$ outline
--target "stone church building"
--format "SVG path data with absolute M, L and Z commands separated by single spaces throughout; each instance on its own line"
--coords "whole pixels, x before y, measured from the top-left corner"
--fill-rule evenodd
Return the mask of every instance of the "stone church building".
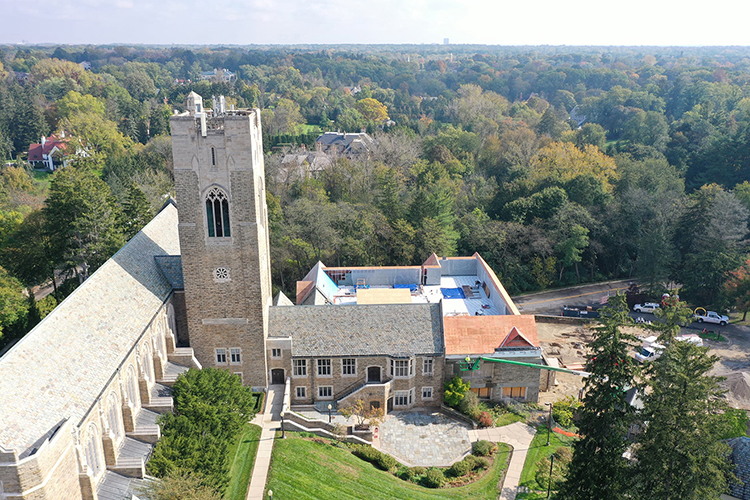
M 227 109 L 223 97 L 213 98 L 213 109 L 205 109 L 200 95 L 189 94 L 185 112 L 171 117 L 176 201 L 167 203 L 151 222 L 0 359 L 0 499 L 130 499 L 138 478 L 145 476 L 145 464 L 160 433 L 156 417 L 173 409 L 170 388 L 179 374 L 191 367 L 215 366 L 240 375 L 244 384 L 260 390 L 290 381 L 292 405 L 341 406 L 360 398 L 387 411 L 442 404 L 442 383 L 456 374 L 471 382 L 480 399 L 537 401 L 542 370 L 483 362 L 472 372 L 460 363 L 468 356 L 506 358 L 539 364 L 544 363 L 533 316 L 521 316 L 502 285 L 481 256 L 441 258 L 433 254 L 421 266 L 328 268 L 320 262 L 298 283 L 294 302 L 281 293 L 272 297 L 269 242 L 259 110 Z

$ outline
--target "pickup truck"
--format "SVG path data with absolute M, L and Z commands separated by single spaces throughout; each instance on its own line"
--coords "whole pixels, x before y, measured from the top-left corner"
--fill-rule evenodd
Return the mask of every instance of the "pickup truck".
M 660 357 L 666 346 L 656 342 L 657 337 L 653 336 L 643 339 L 643 345 L 640 352 L 635 355 L 636 360 L 641 363 L 645 361 L 652 361 Z M 689 342 L 702 347 L 703 343 L 702 339 L 696 334 L 690 334 L 676 337 L 675 340 Z
M 649 302 L 641 304 L 636 304 L 632 307 L 634 311 L 640 313 L 652 313 L 661 306 L 658 303 Z
M 706 314 L 700 314 L 698 313 L 694 314 L 694 319 L 699 323 L 711 323 L 718 324 L 722 326 L 729 324 L 729 319 L 727 316 L 721 315 L 713 311 L 706 311 Z

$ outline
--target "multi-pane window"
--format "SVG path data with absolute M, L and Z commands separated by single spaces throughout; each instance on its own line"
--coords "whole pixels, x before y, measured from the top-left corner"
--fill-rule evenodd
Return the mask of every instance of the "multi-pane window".
M 318 389 L 318 397 L 321 399 L 332 399 L 332 386 L 319 386 Z
M 331 376 L 331 359 L 317 359 L 317 376 Z
M 525 399 L 526 387 L 503 387 L 503 397 L 509 398 L 520 399 Z
M 226 353 L 226 349 L 222 348 L 217 348 L 216 350 L 215 348 L 216 359 L 216 363 L 219 364 L 226 364 L 227 358 Z
M 295 388 L 296 392 L 296 398 L 299 399 L 305 399 L 306 397 L 306 387 L 297 387 Z
M 407 360 L 391 360 L 391 372 L 393 377 L 398 378 L 407 378 L 413 376 L 413 362 L 412 358 Z
M 241 382 L 245 381 L 244 380 L 243 372 L 232 372 L 239 377 Z
M 342 376 L 356 376 L 356 360 L 352 358 L 342 359 Z
M 228 201 L 227 195 L 218 186 L 211 189 L 206 197 L 206 207 L 208 230 L 208 237 L 230 237 L 230 227 Z
M 307 376 L 307 364 L 305 359 L 294 359 L 293 362 L 293 376 Z
M 408 406 L 412 404 L 414 395 L 414 389 L 407 391 L 394 391 L 394 406 L 401 407 Z
M 423 357 L 423 375 L 428 376 L 432 376 L 433 374 L 434 361 L 433 358 L 429 358 L 425 357 L 424 359 Z
M 282 355 L 281 350 L 280 348 L 272 348 L 272 355 L 271 353 L 272 358 L 281 358 Z
M 240 348 L 230 348 L 230 363 L 233 364 L 241 364 L 241 359 Z
M 422 399 L 425 400 L 432 400 L 433 398 L 433 387 L 422 387 Z

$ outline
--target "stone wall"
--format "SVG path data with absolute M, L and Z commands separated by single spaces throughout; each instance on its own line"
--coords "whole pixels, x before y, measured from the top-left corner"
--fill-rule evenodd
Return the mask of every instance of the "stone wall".
M 256 387 L 266 387 L 268 374 L 265 352 L 265 340 L 267 336 L 267 308 L 271 300 L 270 259 L 269 251 L 259 110 L 244 115 L 226 116 L 211 120 L 206 136 L 202 137 L 194 116 L 180 115 L 171 118 L 174 163 L 188 331 L 198 361 L 205 366 L 216 366 L 216 348 L 241 348 L 241 362 L 237 365 L 225 365 L 226 369 L 242 373 L 244 383 Z M 217 186 L 225 192 L 229 200 L 230 237 L 208 237 L 205 202 L 208 191 Z M 216 274 L 218 268 L 228 273 L 222 277 Z
M 390 373 L 390 357 L 382 356 L 374 357 L 342 357 L 320 358 L 331 360 L 331 376 L 318 376 L 317 371 L 317 358 L 307 358 L 307 376 L 301 377 L 292 375 L 292 405 L 307 404 L 323 401 L 338 401 L 343 397 L 341 404 L 350 404 L 360 398 L 370 401 L 378 401 L 382 408 L 386 408 L 387 401 L 395 391 L 408 391 L 414 388 L 414 396 L 412 404 L 398 409 L 410 408 L 417 406 L 439 406 L 442 402 L 442 376 L 444 359 L 440 356 L 427 356 L 433 360 L 433 375 L 424 375 L 423 370 L 423 356 L 413 357 L 414 373 L 410 378 L 393 378 Z M 342 375 L 342 359 L 356 359 L 356 372 L 354 376 Z M 381 384 L 369 384 L 365 386 L 368 368 L 379 367 Z M 329 399 L 322 399 L 317 396 L 319 386 L 332 386 L 333 397 Z M 432 387 L 433 399 L 422 399 L 422 387 Z M 306 387 L 306 398 L 296 398 L 296 387 Z M 290 356 L 287 370 L 292 373 Z M 353 389 L 358 389 L 354 394 L 345 394 Z M 386 388 L 383 382 L 390 381 Z

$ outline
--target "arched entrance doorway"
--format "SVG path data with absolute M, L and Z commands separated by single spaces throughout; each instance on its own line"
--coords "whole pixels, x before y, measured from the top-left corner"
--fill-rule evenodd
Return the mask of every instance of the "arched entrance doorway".
M 282 369 L 272 369 L 271 372 L 271 383 L 274 384 L 284 384 L 284 370 Z

